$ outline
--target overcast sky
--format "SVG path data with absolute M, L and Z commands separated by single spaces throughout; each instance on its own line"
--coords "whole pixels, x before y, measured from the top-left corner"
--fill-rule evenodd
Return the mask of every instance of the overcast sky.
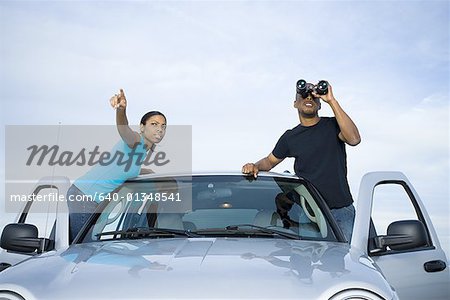
M 193 169 L 198 170 L 239 170 L 244 163 L 255 161 L 270 153 L 282 132 L 298 124 L 298 118 L 293 106 L 295 83 L 301 77 L 313 83 L 325 78 L 332 84 L 334 93 L 341 105 L 357 124 L 362 137 L 362 143 L 354 148 L 347 147 L 349 179 L 353 195 L 357 198 L 359 182 L 365 172 L 377 170 L 401 170 L 411 179 L 432 216 L 443 244 L 449 246 L 449 24 L 449 1 L 230 1 L 226 2 L 208 1 L 98 1 L 0 1 L 0 53 L 1 125 L 78 124 L 114 124 L 114 111 L 109 107 L 108 98 L 120 88 L 124 88 L 128 101 L 128 116 L 131 123 L 138 124 L 143 112 L 158 109 L 167 115 L 169 124 L 192 125 Z M 1 172 L 4 179 L 4 131 L 1 130 Z M 285 160 L 275 171 L 292 170 L 293 160 Z M 320 113 L 323 117 L 333 115 L 325 103 Z M 12 219 L 11 215 L 0 213 L 2 225 Z

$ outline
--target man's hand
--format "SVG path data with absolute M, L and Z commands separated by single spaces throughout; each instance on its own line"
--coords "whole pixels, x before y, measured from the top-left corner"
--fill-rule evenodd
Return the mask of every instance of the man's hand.
M 341 107 L 338 102 L 334 97 L 331 85 L 328 85 L 328 93 L 325 95 L 319 95 L 313 92 L 313 96 L 321 98 L 325 102 L 329 104 L 335 116 L 340 129 L 340 131 L 338 135 L 339 139 L 349 145 L 354 146 L 358 145 L 360 143 L 361 139 L 359 132 L 356 126 L 352 120 L 345 112 Z
M 334 98 L 334 96 L 332 90 L 332 88 L 330 84 L 328 84 L 328 93 L 324 95 L 320 95 L 316 93 L 312 92 L 312 95 L 317 98 L 319 98 L 325 102 L 329 104 L 337 99 Z
M 115 94 L 112 98 L 111 96 L 110 102 L 111 106 L 115 109 L 125 109 L 127 105 L 127 102 L 123 89 L 120 89 L 119 94 Z
M 251 175 L 255 178 L 257 178 L 257 177 L 259 170 L 257 166 L 253 163 L 246 163 L 242 168 L 242 173 L 247 175 Z
M 275 157 L 271 152 L 268 156 L 262 159 L 255 163 L 249 163 L 245 164 L 242 168 L 242 173 L 248 175 L 252 175 L 256 179 L 259 172 L 260 171 L 269 171 L 281 162 L 284 159 L 279 159 Z

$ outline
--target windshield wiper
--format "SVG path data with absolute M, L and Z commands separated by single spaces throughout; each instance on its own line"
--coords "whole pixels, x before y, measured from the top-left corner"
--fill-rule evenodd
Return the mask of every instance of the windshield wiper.
M 267 234 L 272 236 L 275 235 L 281 236 L 285 238 L 298 240 L 301 239 L 298 235 L 280 231 L 273 229 L 255 225 L 251 224 L 238 224 L 234 225 L 230 225 L 223 228 L 214 228 L 201 230 L 197 230 L 196 233 L 205 234 L 214 234 L 233 233 L 249 235 L 253 235 L 263 233 Z M 256 232 L 254 230 L 250 232 L 245 230 L 241 229 L 243 227 L 249 227 L 253 229 L 257 229 Z
M 96 234 L 96 238 L 97 237 L 112 235 L 112 239 L 122 239 L 124 238 L 129 239 L 133 239 L 149 237 L 169 237 L 180 236 L 195 237 L 199 237 L 199 235 L 191 232 L 187 230 L 174 229 L 166 228 L 144 227 L 133 227 L 126 230 L 120 230 L 104 232 Z

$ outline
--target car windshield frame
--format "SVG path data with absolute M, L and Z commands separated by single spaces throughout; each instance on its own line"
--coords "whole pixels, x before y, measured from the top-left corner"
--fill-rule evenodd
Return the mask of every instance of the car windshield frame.
M 259 174 L 257 179 L 241 174 L 203 174 L 164 176 L 147 176 L 139 177 L 129 180 L 110 194 L 114 195 L 106 199 L 99 204 L 96 211 L 83 227 L 79 235 L 74 239 L 73 243 L 88 243 L 114 239 L 94 239 L 93 236 L 106 236 L 103 232 L 126 231 L 128 228 L 103 228 L 101 232 L 97 232 L 93 229 L 100 221 L 105 212 L 115 200 L 113 196 L 120 193 L 124 186 L 133 185 L 157 184 L 163 182 L 175 182 L 182 187 L 184 183 L 191 184 L 192 210 L 183 212 L 183 224 L 201 220 L 202 214 L 208 215 L 208 209 L 216 213 L 218 218 L 222 217 L 222 213 L 227 214 L 231 211 L 243 214 L 245 209 L 259 209 L 263 211 L 264 207 L 251 207 L 252 200 L 233 199 L 233 193 L 238 194 L 235 190 L 239 184 L 244 194 L 253 189 L 263 189 L 266 183 L 269 192 L 275 193 L 279 189 L 280 194 L 287 195 L 292 198 L 290 204 L 298 210 L 303 208 L 312 224 L 319 229 L 318 236 L 305 236 L 299 233 L 303 227 L 313 228 L 305 223 L 288 220 L 291 216 L 285 217 L 283 207 L 280 208 L 278 199 L 274 199 L 273 210 L 277 225 L 272 224 L 261 226 L 273 231 L 272 238 L 285 238 L 291 234 L 297 225 L 298 240 L 309 240 L 335 242 L 347 242 L 321 195 L 313 185 L 307 180 L 293 176 L 279 175 L 264 172 Z M 214 235 L 200 233 L 218 229 L 217 237 L 224 237 L 228 231 L 230 237 L 269 237 L 268 231 L 259 230 L 260 234 L 256 234 L 258 223 L 252 228 L 239 226 L 233 230 L 226 230 L 232 226 L 253 223 L 237 219 L 224 226 L 216 226 L 204 228 L 190 228 L 185 231 L 192 232 L 192 237 L 187 234 L 184 238 L 214 237 Z M 215 189 L 214 193 L 219 198 L 235 200 L 230 202 L 231 207 L 226 207 L 228 202 L 224 200 L 221 207 L 201 207 L 213 199 L 211 189 Z M 319 217 L 319 221 L 312 222 L 310 216 L 314 218 L 316 213 Z M 151 238 L 159 235 L 139 235 L 143 238 Z M 291 197 L 295 186 L 295 192 L 302 196 Z M 268 196 L 269 200 L 262 201 L 267 206 L 272 196 Z M 117 218 L 126 218 L 126 215 L 121 215 Z M 149 228 L 159 228 L 149 224 Z M 172 236 L 180 239 L 180 234 Z M 273 186 L 274 191 L 270 191 L 270 185 Z M 203 191 L 197 186 L 203 185 Z M 238 211 L 241 205 L 243 212 Z M 179 229 L 168 227 L 164 229 Z M 278 229 L 281 234 L 275 234 Z M 281 237 L 284 230 L 286 235 Z M 304 215 L 299 219 L 306 219 Z M 320 236 L 325 232 L 327 236 Z M 289 221 L 287 227 L 285 220 Z M 184 226 L 179 230 L 185 230 Z M 128 209 L 125 214 L 129 214 Z M 158 218 L 162 215 L 158 213 Z

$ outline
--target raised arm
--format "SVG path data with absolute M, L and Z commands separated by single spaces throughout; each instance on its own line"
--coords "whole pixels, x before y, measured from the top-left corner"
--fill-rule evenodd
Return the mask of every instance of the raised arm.
M 133 148 L 140 140 L 140 135 L 129 127 L 127 118 L 126 113 L 127 101 L 123 89 L 120 89 L 119 94 L 115 94 L 110 100 L 111 106 L 116 109 L 116 123 L 118 131 L 122 139 L 129 147 Z
M 340 129 L 339 137 L 341 140 L 349 145 L 354 146 L 358 145 L 360 143 L 361 139 L 358 129 L 355 124 L 352 120 L 345 112 L 334 97 L 331 85 L 328 85 L 328 93 L 325 95 L 320 95 L 314 94 L 314 96 L 319 97 L 325 102 L 329 104 L 332 109 L 335 116 Z
M 242 168 L 242 173 L 248 175 L 253 175 L 256 179 L 259 172 L 260 171 L 269 171 L 281 162 L 284 160 L 276 158 L 271 152 L 268 156 L 260 160 L 255 163 L 249 163 L 245 164 Z

